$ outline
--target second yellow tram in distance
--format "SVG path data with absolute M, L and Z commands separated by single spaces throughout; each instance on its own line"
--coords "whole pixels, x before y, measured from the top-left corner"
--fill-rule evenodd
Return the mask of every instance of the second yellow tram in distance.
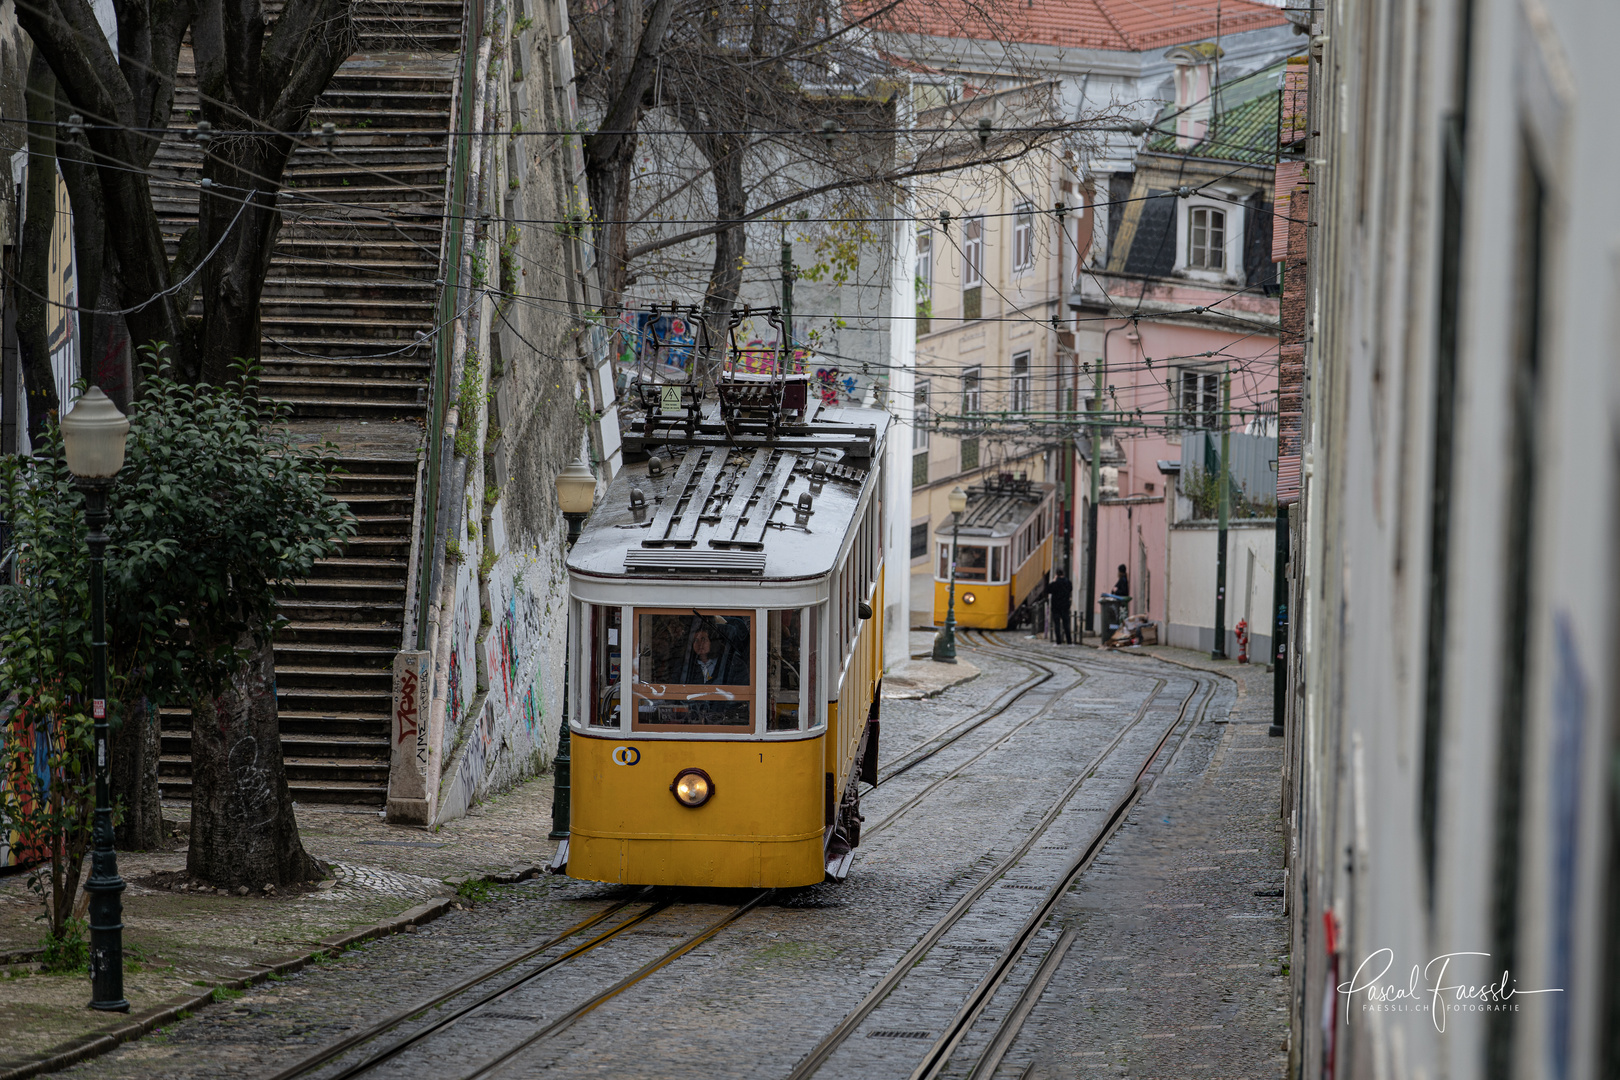
M 959 626 L 1003 630 L 1031 616 L 1031 608 L 1043 595 L 1053 567 L 1055 486 L 1001 473 L 967 489 L 967 505 L 959 522 L 954 514 L 944 519 L 936 529 L 934 613 L 935 625 L 943 625 L 946 620 L 953 553 L 956 564 L 956 621 Z
M 880 410 L 824 407 L 801 378 L 756 381 L 738 377 L 720 385 L 718 402 L 647 395 L 646 415 L 626 442 L 626 466 L 612 482 L 570 553 L 572 819 L 565 859 L 568 876 L 598 881 L 681 886 L 787 887 L 843 878 L 859 838 L 858 780 L 875 781 L 882 638 L 883 451 L 890 418 Z

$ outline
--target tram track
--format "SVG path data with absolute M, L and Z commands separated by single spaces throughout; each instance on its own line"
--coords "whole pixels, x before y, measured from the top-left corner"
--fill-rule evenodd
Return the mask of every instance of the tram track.
M 630 899 L 621 901 L 555 935 L 542 944 L 465 979 L 454 986 L 324 1048 L 264 1080 L 294 1080 L 322 1068 L 353 1049 L 380 1038 L 413 1019 L 445 1005 L 478 986 L 605 921 L 637 903 L 648 903 L 648 907 L 520 976 L 459 1005 L 421 1029 L 337 1071 L 322 1075 L 321 1080 L 347 1080 L 370 1072 L 518 990 L 551 969 L 587 953 L 675 905 L 676 898 L 648 887 Z M 593 994 L 461 1078 L 471 1080 L 492 1075 L 522 1051 L 542 1039 L 561 1033 L 593 1010 L 709 940 L 770 897 L 775 890 L 754 890 L 754 895 L 696 933 L 690 935 L 603 990 Z
M 350 1051 L 382 1038 L 414 1019 L 446 1005 L 477 987 L 606 921 L 640 901 L 649 907 L 527 972 L 456 1007 L 427 1026 L 335 1072 L 322 1075 L 321 1080 L 347 1080 L 368 1073 L 526 985 L 557 966 L 593 950 L 669 908 L 676 901 L 649 888 L 633 898 L 619 902 L 511 958 L 482 971 L 363 1030 L 355 1033 L 272 1075 L 265 1080 L 296 1080 L 324 1067 Z M 774 890 L 763 890 L 699 932 L 687 938 L 600 993 L 593 995 L 465 1076 L 464 1080 L 486 1077 L 536 1042 L 559 1033 L 599 1006 L 709 940 L 763 902 Z M 937 736 L 899 756 L 898 763 L 880 767 L 880 783 L 934 757 L 987 723 L 1002 715 L 1030 693 L 1050 682 L 1058 673 L 1047 662 L 1013 659 L 1036 674 L 1003 691 L 990 703 Z M 866 831 L 869 836 L 911 809 L 944 783 L 1041 717 L 1067 692 L 1084 682 L 1085 672 L 1062 660 L 1078 677 L 1063 685 L 1042 708 L 946 775 L 906 801 L 902 807 Z
M 524 951 L 341 1040 L 269 1076 L 265 1080 L 294 1080 L 319 1072 L 320 1080 L 342 1080 L 365 1075 L 423 1045 L 453 1026 L 527 986 L 561 964 L 592 953 L 679 903 L 675 893 L 649 888 L 613 904 Z M 865 830 L 867 836 L 882 830 L 968 768 L 1045 716 L 1089 676 L 1082 666 L 1067 657 L 1016 655 L 1014 649 L 987 641 L 978 648 L 1034 669 L 1037 674 L 1011 687 L 972 716 L 898 757 L 904 768 L 884 774 L 885 780 L 931 759 L 1006 712 L 1034 691 L 1061 677 L 1058 668 L 1068 667 L 1076 677 L 1061 683 L 1036 710 Z M 1142 722 L 1166 685 L 1166 680 L 1138 671 L 1135 676 L 1156 681 L 1130 721 L 1115 732 L 1101 752 L 1073 780 L 1040 821 L 1008 856 L 978 881 L 895 967 L 881 996 L 869 995 L 832 1034 L 838 1040 L 800 1063 L 789 1080 L 810 1075 L 903 978 L 905 973 L 1001 878 L 1021 860 L 1061 814 L 1083 784 Z M 587 997 L 458 1076 L 460 1080 L 484 1080 L 501 1072 L 526 1050 L 561 1033 L 598 1008 L 722 933 L 769 899 L 775 890 L 761 890 L 598 992 Z M 1174 728 L 1174 722 L 1158 740 L 1127 794 L 1122 795 L 1077 864 L 1047 898 L 1045 911 L 1123 819 L 1131 794 Z M 1044 914 L 1024 927 L 1015 953 L 1007 954 L 970 1003 L 981 1001 L 959 1026 L 958 1042 L 1012 970 L 1044 918 Z M 325 1070 L 345 1055 L 383 1038 L 412 1021 L 449 1007 L 432 1022 L 335 1071 Z M 480 990 L 484 984 L 594 929 L 598 933 L 496 986 Z M 941 1055 L 931 1050 L 930 1059 L 948 1063 L 955 1041 Z M 646 906 L 613 923 L 613 918 L 642 903 Z M 1192 694 L 1181 704 L 1176 723 L 1185 713 Z
M 1178 753 L 1213 696 L 1209 677 L 1192 676 L 1192 687 L 1180 703 L 1173 720 L 1165 727 L 1077 855 L 1067 865 L 913 1071 L 909 1080 L 933 1080 L 943 1074 L 960 1044 L 1003 987 L 1070 885 L 1093 861 L 1125 819 L 1131 809 Z M 794 1067 L 787 1080 L 808 1080 L 844 1045 L 986 892 L 1016 866 L 1059 817 L 1087 779 L 1092 778 L 1146 716 L 1166 684 L 1161 677 L 1135 714 L 1055 801 L 1020 846 L 984 875 L 899 959 L 865 998 Z M 972 1080 L 984 1080 L 993 1074 L 1073 939 L 1072 934 L 1063 934 L 1047 954 L 971 1070 Z M 976 756 L 975 760 L 1026 726 L 1062 698 L 1059 693 L 1042 710 Z M 1011 650 L 983 634 L 983 648 L 998 653 Z M 1179 729 L 1181 734 L 1174 751 L 1160 762 L 1165 747 Z M 1073 661 L 1043 653 L 1040 658 L 1079 669 Z M 1190 723 L 1186 715 L 1195 699 L 1201 699 Z

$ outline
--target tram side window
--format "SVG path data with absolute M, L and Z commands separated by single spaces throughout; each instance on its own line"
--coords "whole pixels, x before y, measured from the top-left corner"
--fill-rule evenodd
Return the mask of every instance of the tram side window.
M 592 664 L 593 676 L 590 692 L 591 712 L 588 722 L 591 726 L 617 727 L 620 723 L 619 713 L 622 645 L 622 609 L 617 606 L 590 605 L 592 644 Z
M 939 559 L 938 578 L 944 580 L 949 578 L 950 568 L 950 554 L 949 545 L 944 543 L 939 543 Z
M 1005 578 L 1005 570 L 1004 566 L 1006 549 L 999 547 L 991 548 L 992 561 L 991 578 L 992 582 L 1002 582 Z
M 805 711 L 801 713 L 806 729 L 819 726 L 822 718 L 818 693 L 821 682 L 821 653 L 820 646 L 821 605 L 808 608 L 808 624 L 805 630 L 804 659 L 804 695 Z
M 657 730 L 696 726 L 751 730 L 753 725 L 753 613 L 725 612 L 700 613 L 689 610 L 637 611 L 635 687 L 636 727 Z
M 988 554 L 986 547 L 978 545 L 964 545 L 958 549 L 956 575 L 959 580 L 976 581 L 986 581 Z
M 802 631 L 803 619 L 801 611 L 796 610 L 770 611 L 767 616 L 767 731 L 791 731 L 800 729 L 803 712 L 801 692 L 804 682 L 801 673 L 803 635 Z

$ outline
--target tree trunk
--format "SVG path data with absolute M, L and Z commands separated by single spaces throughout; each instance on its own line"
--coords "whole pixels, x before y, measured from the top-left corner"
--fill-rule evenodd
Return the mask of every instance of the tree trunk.
M 717 382 L 726 353 L 730 317 L 740 292 L 747 234 L 746 227 L 739 222 L 715 233 L 715 256 L 704 304 L 704 312 L 710 340 L 715 345 L 707 360 L 707 369 L 702 374 L 702 384 L 709 386 Z M 721 222 L 739 221 L 747 212 L 747 198 L 743 176 L 744 154 L 741 147 L 728 145 L 710 160 L 716 195 L 717 219 Z
M 119 850 L 152 850 L 161 846 L 164 836 L 158 780 L 158 765 L 160 753 L 160 718 L 156 709 L 150 708 L 148 699 L 143 697 L 126 704 L 124 715 L 112 734 L 109 763 L 110 783 L 114 801 L 122 806 L 122 819 L 115 828 L 115 841 Z
M 42 55 L 36 49 L 28 74 L 28 117 L 32 121 L 27 132 L 28 165 L 25 196 L 26 206 L 19 271 L 22 287 L 16 291 L 18 344 L 25 388 L 28 434 L 31 445 L 37 448 L 43 437 L 48 416 L 60 407 L 52 374 L 48 331 L 58 313 L 49 306 L 48 260 L 56 209 L 56 182 L 54 129 L 56 81 Z
M 271 641 L 248 639 L 239 644 L 249 657 L 219 697 L 203 697 L 194 704 L 192 714 L 192 812 L 187 873 L 218 886 L 260 888 L 266 884 L 283 885 L 316 878 L 323 872 L 302 846 L 287 785 L 279 737 Z

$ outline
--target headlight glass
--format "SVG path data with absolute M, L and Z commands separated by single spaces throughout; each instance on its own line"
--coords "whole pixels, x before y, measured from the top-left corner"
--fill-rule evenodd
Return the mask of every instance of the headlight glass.
M 712 796 L 715 786 L 707 773 L 700 769 L 686 769 L 679 773 L 671 786 L 671 790 L 679 802 L 686 806 L 695 808 L 705 804 Z
M 962 600 L 965 605 L 970 605 L 974 603 L 976 599 L 975 594 L 969 591 L 963 593 Z

